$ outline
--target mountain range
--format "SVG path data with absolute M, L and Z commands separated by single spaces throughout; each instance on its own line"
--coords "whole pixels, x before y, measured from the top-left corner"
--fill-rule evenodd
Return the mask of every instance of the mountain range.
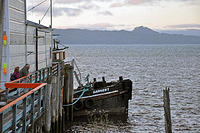
M 153 30 L 147 27 L 140 26 L 131 31 L 122 30 L 116 31 L 97 30 L 77 29 L 54 29 L 54 34 L 58 34 L 60 36 L 56 37 L 64 44 L 200 44 L 200 36 L 193 36 L 189 35 L 177 34 L 161 33 Z

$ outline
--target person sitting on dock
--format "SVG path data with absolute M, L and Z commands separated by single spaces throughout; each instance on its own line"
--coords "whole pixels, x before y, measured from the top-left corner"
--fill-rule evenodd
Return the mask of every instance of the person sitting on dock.
M 28 75 L 29 73 L 30 65 L 28 64 L 26 64 L 20 71 L 19 73 L 20 77 L 23 77 Z
M 10 81 L 13 81 L 19 78 L 20 78 L 19 71 L 19 67 L 17 67 L 19 66 L 15 67 L 15 69 L 10 78 Z

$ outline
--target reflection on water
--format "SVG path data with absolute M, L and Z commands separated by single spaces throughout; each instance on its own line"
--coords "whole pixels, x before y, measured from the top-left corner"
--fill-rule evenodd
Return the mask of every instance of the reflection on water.
M 111 122 L 106 122 L 106 129 L 105 124 L 79 123 L 74 124 L 71 129 L 74 131 L 78 131 L 82 132 L 87 131 L 96 132 L 99 128 L 103 132 L 164 132 L 164 116 L 162 94 L 162 89 L 169 85 L 171 90 L 170 95 L 171 101 L 172 127 L 174 132 L 200 132 L 200 45 L 138 45 L 126 46 L 122 45 L 118 46 L 114 45 L 110 46 L 103 45 L 93 46 L 89 45 L 80 46 L 70 46 L 68 53 L 69 59 L 75 58 L 84 77 L 89 73 L 92 80 L 95 77 L 100 80 L 102 76 L 106 76 L 106 80 L 117 80 L 119 76 L 133 80 L 133 97 L 129 104 L 129 116 L 126 123 L 122 122 L 115 123 Z

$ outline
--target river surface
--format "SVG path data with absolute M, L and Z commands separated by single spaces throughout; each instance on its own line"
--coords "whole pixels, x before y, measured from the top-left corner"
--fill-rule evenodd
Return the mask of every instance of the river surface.
M 127 122 L 121 122 L 115 123 L 111 121 L 109 122 L 96 124 L 80 122 L 73 125 L 67 132 L 117 132 L 126 133 L 132 132 L 136 133 L 141 132 L 163 133 L 165 130 L 164 124 L 163 93 L 163 89 L 166 87 L 170 87 L 171 112 L 172 118 L 172 126 L 173 132 L 188 133 L 196 133 L 200 132 L 200 45 L 113 45 L 109 46 L 105 45 L 71 45 L 67 51 L 68 60 L 69 59 L 75 58 L 79 67 L 83 77 L 89 74 L 91 80 L 96 77 L 99 81 L 103 75 L 107 81 L 117 80 L 119 76 L 133 80 L 133 89 L 132 93 L 133 97 L 129 104 L 129 113 Z

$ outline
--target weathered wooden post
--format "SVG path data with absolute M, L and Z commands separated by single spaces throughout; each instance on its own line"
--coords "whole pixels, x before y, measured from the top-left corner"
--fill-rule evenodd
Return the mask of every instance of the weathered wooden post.
M 51 96 L 52 90 L 51 77 L 49 77 L 47 81 L 46 97 L 46 103 L 45 107 L 46 105 L 45 120 L 45 131 L 46 133 L 50 133 L 51 129 Z
M 58 129 L 59 124 L 58 126 L 59 122 L 58 124 L 59 109 L 59 93 L 60 87 L 59 89 L 60 85 L 59 87 L 60 79 L 59 80 L 60 72 L 60 64 L 58 61 L 57 65 L 57 69 L 56 82 L 56 97 L 55 106 L 56 110 L 55 111 L 56 115 L 55 120 L 55 124 L 56 132 L 58 132 L 59 127 Z
M 163 97 L 164 105 L 164 109 L 165 115 L 164 113 L 165 117 L 165 129 L 166 133 L 172 133 L 172 128 L 171 119 L 170 104 L 169 92 L 170 90 L 167 86 L 166 89 L 163 90 Z
M 62 132 L 63 131 L 62 122 L 62 116 L 63 118 L 62 114 L 63 108 L 62 104 L 63 106 L 62 96 L 62 92 L 64 85 L 64 71 L 63 73 L 64 62 L 62 62 L 64 61 L 60 62 L 60 67 L 59 80 L 60 80 L 59 85 L 59 128 L 60 130 L 58 131 Z
M 73 85 L 73 68 L 74 70 L 73 66 L 72 66 L 69 64 L 65 64 L 64 67 L 64 81 L 63 96 L 63 105 L 68 105 L 73 103 L 73 92 L 74 94 Z M 65 120 L 68 121 L 72 122 L 73 120 L 73 105 L 69 106 L 66 106 L 64 107 L 65 111 L 65 118 L 66 116 Z
M 56 103 L 57 104 L 56 102 L 57 98 L 56 100 L 57 90 L 57 82 L 56 75 L 53 75 L 52 78 L 52 87 L 51 102 L 51 118 L 52 116 L 51 120 L 52 118 L 52 123 L 51 130 L 54 131 L 56 130 L 56 105 L 57 107 Z

